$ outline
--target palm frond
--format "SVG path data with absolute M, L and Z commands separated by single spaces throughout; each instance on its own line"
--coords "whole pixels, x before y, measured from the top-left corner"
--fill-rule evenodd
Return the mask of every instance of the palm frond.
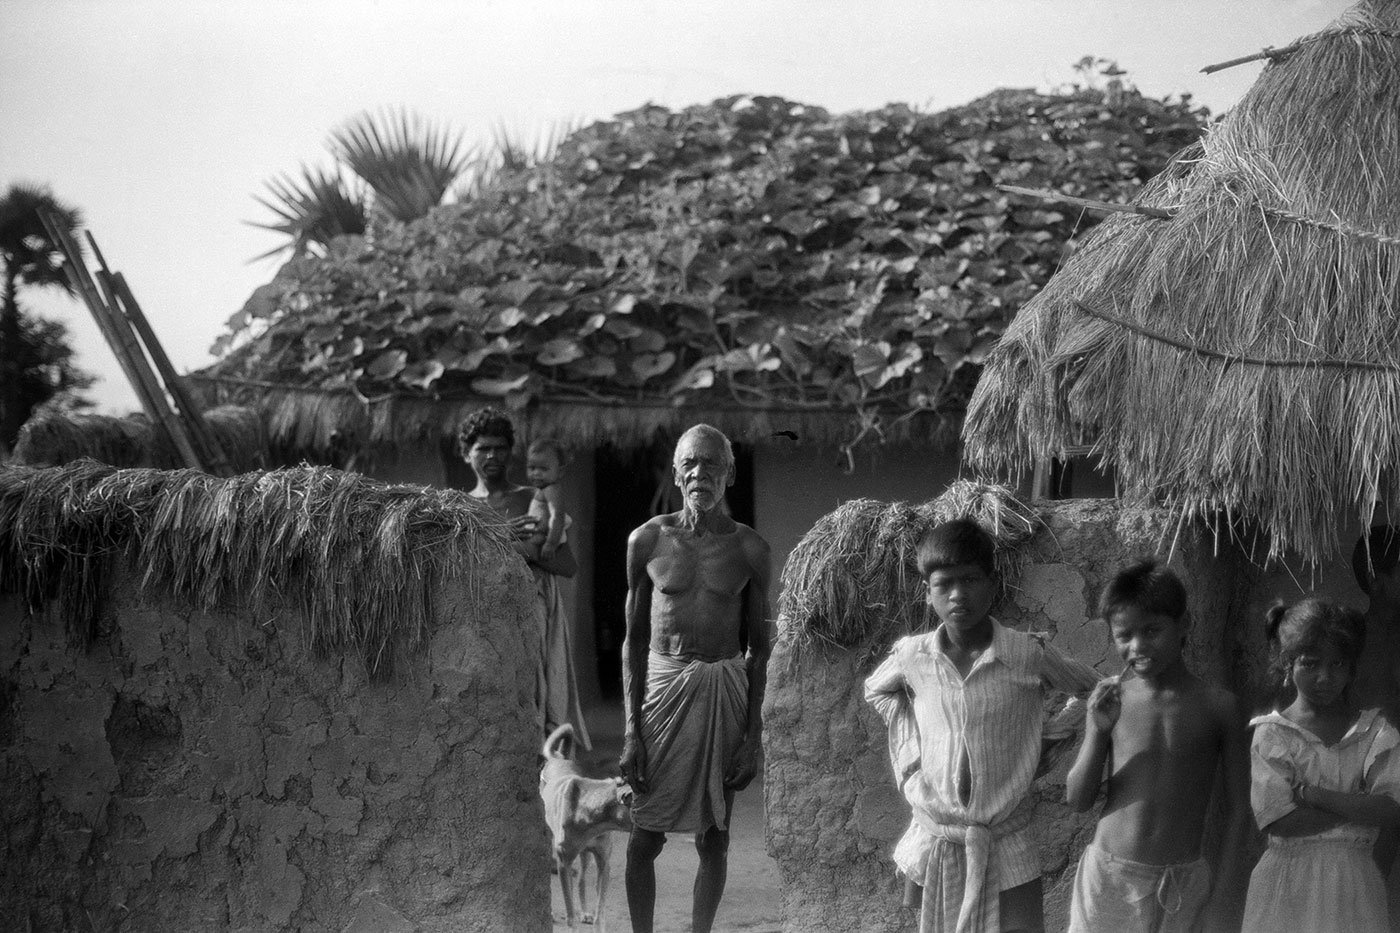
M 460 132 L 433 123 L 405 108 L 376 113 L 363 112 L 332 132 L 328 145 L 335 157 L 357 174 L 373 191 L 376 205 L 396 220 L 406 223 L 423 216 L 441 203 L 449 190 L 471 163 L 471 148 L 465 144 Z
M 262 259 L 290 250 L 293 255 L 304 255 L 315 245 L 326 249 L 337 236 L 365 234 L 367 207 L 364 196 L 347 185 L 339 172 L 302 165 L 300 178 L 285 174 L 266 181 L 270 199 L 254 195 L 255 199 L 279 218 L 274 222 L 247 221 L 253 226 L 284 234 L 290 241 L 255 258 Z

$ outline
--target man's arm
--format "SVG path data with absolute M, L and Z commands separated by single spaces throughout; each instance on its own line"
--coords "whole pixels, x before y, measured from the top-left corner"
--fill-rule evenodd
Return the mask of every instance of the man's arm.
M 1042 681 L 1054 689 L 1075 696 L 1085 696 L 1103 679 L 1103 675 L 1087 664 L 1075 658 L 1066 656 L 1052 645 L 1042 642 L 1041 676 Z
M 625 722 L 624 745 L 620 761 L 623 777 L 636 792 L 643 793 L 648 790 L 646 775 L 646 751 L 642 738 L 642 712 L 647 674 L 647 660 L 650 643 L 652 583 L 646 568 L 656 544 L 658 533 L 656 526 L 649 522 L 632 531 L 628 541 L 627 560 L 628 591 L 625 606 L 626 634 L 622 649 L 622 667 Z
M 745 529 L 742 546 L 750 575 L 742 603 L 740 624 L 744 627 L 748 648 L 745 660 L 748 689 L 748 726 L 744 744 L 725 782 L 726 786 L 739 790 L 747 786 L 756 775 L 758 753 L 761 746 L 762 705 L 766 687 L 766 668 L 771 649 L 770 614 L 768 595 L 770 576 L 770 548 L 766 541 L 755 532 Z
M 1081 698 L 1103 680 L 1102 674 L 1083 662 L 1067 656 L 1037 638 L 1041 645 L 1041 684 L 1070 695 L 1069 700 L 1045 725 L 1042 735 L 1042 753 L 1036 774 L 1037 778 L 1053 769 L 1072 748 L 1072 741 L 1084 731 L 1086 704 Z

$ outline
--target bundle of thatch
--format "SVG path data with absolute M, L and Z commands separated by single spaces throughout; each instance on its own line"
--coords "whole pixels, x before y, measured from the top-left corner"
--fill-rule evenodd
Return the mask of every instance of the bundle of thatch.
M 1036 458 L 1062 456 L 1067 448 L 1092 443 L 1126 488 L 1149 492 L 1186 517 L 1221 511 L 1259 522 L 1273 534 L 1273 552 L 1289 549 L 1312 561 L 1336 552 L 1339 519 L 1352 514 L 1369 523 L 1374 503 L 1400 500 L 1400 286 L 1400 0 L 1363 0 L 1333 25 L 1272 60 L 1256 84 L 1201 144 L 1183 154 L 1135 200 L 1169 217 L 1120 214 L 1110 218 L 1016 319 L 991 358 L 970 408 L 964 433 L 970 462 L 980 469 L 1022 471 Z
M 34 416 L 20 429 L 13 456 L 13 463 L 31 466 L 59 466 L 86 458 L 119 467 L 149 467 L 172 470 L 183 465 L 180 455 L 165 431 L 156 429 L 145 415 L 135 414 L 121 417 L 50 410 Z M 202 417 L 237 472 L 266 468 L 271 460 L 268 437 L 260 413 L 249 407 L 223 405 L 204 412 Z
M 448 577 L 472 580 L 477 562 L 506 560 L 511 540 L 494 512 L 462 492 L 424 487 L 395 486 L 327 468 L 304 467 L 222 479 L 194 470 L 118 469 L 86 459 L 63 468 L 0 468 L 0 591 L 20 592 L 34 605 L 56 597 L 75 643 L 87 644 L 98 634 L 111 561 L 122 557 L 143 590 L 163 592 L 203 608 L 246 608 L 274 625 L 281 612 L 294 609 L 307 620 L 313 649 L 358 653 L 372 673 L 385 670 L 395 647 L 411 649 L 421 642 L 434 612 L 433 595 Z
M 1027 541 L 1039 523 L 1039 516 L 1004 487 L 958 480 L 936 498 L 922 504 L 884 503 L 868 499 L 851 500 L 818 521 L 792 550 L 782 573 L 778 612 L 780 633 L 800 645 L 818 643 L 845 648 L 863 646 L 866 653 L 878 653 L 898 637 L 923 628 L 927 622 L 923 581 L 917 567 L 917 546 L 926 529 L 953 518 L 972 518 L 996 540 L 999 575 L 1004 586 L 1014 581 L 1019 563 L 1018 547 Z

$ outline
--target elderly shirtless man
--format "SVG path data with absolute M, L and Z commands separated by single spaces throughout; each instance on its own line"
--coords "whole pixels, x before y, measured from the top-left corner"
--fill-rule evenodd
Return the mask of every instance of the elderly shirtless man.
M 683 493 L 682 511 L 653 518 L 630 534 L 628 549 L 627 635 L 622 652 L 626 730 L 620 768 L 635 792 L 632 832 L 627 852 L 626 885 L 631 924 L 637 933 L 652 932 L 655 900 L 655 861 L 669 832 L 694 832 L 699 859 L 692 913 L 692 930 L 710 932 L 726 880 L 729 820 L 734 793 L 748 785 L 756 773 L 769 643 L 767 602 L 769 546 L 754 530 L 733 520 L 722 509 L 723 490 L 735 481 L 734 458 L 729 440 L 714 427 L 699 424 L 682 435 L 673 457 L 674 480 Z

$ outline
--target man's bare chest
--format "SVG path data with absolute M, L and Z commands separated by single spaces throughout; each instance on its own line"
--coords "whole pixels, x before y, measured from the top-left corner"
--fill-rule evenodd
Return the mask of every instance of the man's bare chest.
M 697 590 L 735 595 L 744 588 L 750 577 L 749 569 L 736 535 L 683 536 L 678 534 L 663 534 L 647 566 L 647 571 L 656 589 L 666 595 L 678 595 Z

